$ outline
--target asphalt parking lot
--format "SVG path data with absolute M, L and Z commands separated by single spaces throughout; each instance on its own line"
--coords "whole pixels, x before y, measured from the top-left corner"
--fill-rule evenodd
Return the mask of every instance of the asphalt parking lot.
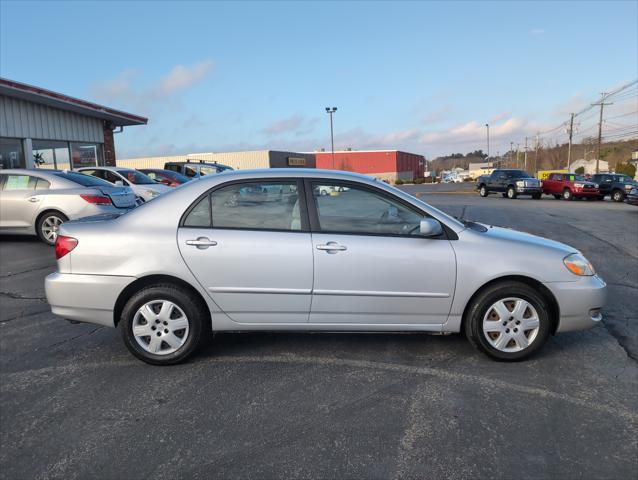
M 445 211 L 472 220 L 519 229 L 568 243 L 582 250 L 610 286 L 605 323 L 590 331 L 567 333 L 551 338 L 546 347 L 529 361 L 511 364 L 493 362 L 472 348 L 462 336 L 431 336 L 423 334 L 331 334 L 253 333 L 217 335 L 209 347 L 187 364 L 160 369 L 136 361 L 124 348 L 118 331 L 93 325 L 74 325 L 52 316 L 44 299 L 43 278 L 54 269 L 53 251 L 33 238 L 0 238 L 0 478 L 440 478 L 637 478 L 638 470 L 638 208 L 608 201 L 599 202 L 488 198 L 456 191 L 437 191 L 426 185 L 405 188 Z

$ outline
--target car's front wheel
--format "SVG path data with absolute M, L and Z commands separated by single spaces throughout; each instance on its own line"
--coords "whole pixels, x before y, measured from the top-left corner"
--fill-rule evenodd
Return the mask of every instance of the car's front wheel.
M 545 342 L 550 334 L 551 324 L 547 302 L 537 291 L 526 284 L 517 282 L 502 282 L 489 287 L 482 292 L 472 301 L 465 319 L 465 333 L 469 340 L 478 348 L 492 358 L 505 361 L 516 361 L 527 357 L 539 349 Z
M 617 189 L 612 192 L 612 196 L 611 197 L 614 202 L 622 202 L 624 201 L 625 195 L 621 190 Z
M 36 230 L 39 238 L 45 243 L 49 245 L 54 245 L 57 238 L 60 225 L 69 220 L 66 216 L 60 212 L 56 211 L 49 211 L 40 216 L 37 221 Z
M 566 188 L 565 190 L 564 188 L 563 194 L 562 196 L 563 200 L 570 201 L 574 199 L 573 195 L 570 189 Z
M 187 290 L 172 284 L 159 284 L 144 288 L 131 297 L 124 306 L 120 319 L 121 332 L 125 345 L 133 355 L 147 363 L 157 365 L 167 365 L 180 363 L 192 355 L 210 336 L 210 320 L 202 301 L 195 295 Z
M 507 198 L 511 199 L 515 199 L 517 198 L 517 194 L 515 189 L 513 186 L 509 186 L 506 192 L 507 196 Z
M 482 197 L 487 197 L 488 195 L 488 191 L 485 185 L 481 185 L 479 191 L 479 195 Z

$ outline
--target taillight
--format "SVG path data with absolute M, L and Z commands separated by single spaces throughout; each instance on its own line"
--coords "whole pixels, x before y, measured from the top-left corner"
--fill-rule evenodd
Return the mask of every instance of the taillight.
M 89 203 L 103 205 L 108 205 L 112 204 L 111 200 L 108 196 L 98 195 L 93 195 L 81 194 L 80 196 L 86 201 Z
M 61 235 L 57 235 L 55 246 L 55 250 L 56 260 L 61 258 L 70 252 L 78 245 L 78 240 L 75 238 Z

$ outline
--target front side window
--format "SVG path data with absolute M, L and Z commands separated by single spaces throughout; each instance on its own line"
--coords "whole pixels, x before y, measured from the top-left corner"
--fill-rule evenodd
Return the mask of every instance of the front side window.
M 192 178 L 197 176 L 197 172 L 195 168 L 189 166 L 185 166 L 184 169 L 184 173 L 187 177 L 191 177 Z
M 129 182 L 133 184 L 139 185 L 148 184 L 153 184 L 157 183 L 146 175 L 136 170 L 120 170 L 117 172 Z
M 301 222 L 299 198 L 296 181 L 289 182 L 256 182 L 232 184 L 214 191 L 211 195 L 212 223 L 214 228 L 248 229 L 257 230 L 301 231 Z
M 323 183 L 313 183 L 313 193 L 317 210 L 319 225 L 322 232 L 352 234 L 401 235 L 420 235 L 420 222 L 424 215 L 409 208 L 385 195 L 363 188 Z
M 6 191 L 17 190 L 35 190 L 38 178 L 36 177 L 25 175 L 6 175 L 6 178 L 3 189 Z

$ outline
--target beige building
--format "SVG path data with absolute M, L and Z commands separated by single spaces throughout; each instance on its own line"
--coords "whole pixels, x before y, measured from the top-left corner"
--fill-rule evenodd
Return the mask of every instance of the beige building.
M 268 168 L 297 167 L 315 168 L 315 155 L 295 152 L 268 150 L 259 150 L 257 151 L 219 152 L 192 153 L 181 155 L 149 157 L 129 159 L 118 159 L 117 165 L 121 167 L 138 168 L 164 168 L 164 164 L 168 162 L 181 162 L 188 161 L 197 162 L 202 161 L 211 163 L 215 162 L 229 166 L 237 170 Z

